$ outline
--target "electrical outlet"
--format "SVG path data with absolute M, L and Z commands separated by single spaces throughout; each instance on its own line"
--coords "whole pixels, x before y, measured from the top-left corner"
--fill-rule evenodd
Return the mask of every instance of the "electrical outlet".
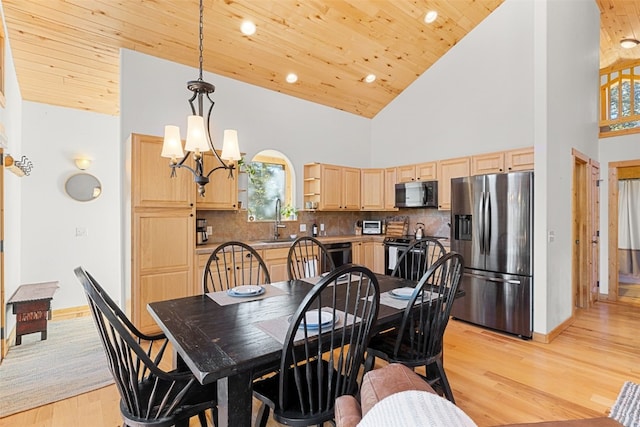
M 210 235 L 208 236 L 212 235 L 212 226 L 207 226 L 206 231 L 207 235 Z
M 87 237 L 88 234 L 87 229 L 86 227 L 76 227 L 75 234 L 76 237 Z
M 555 238 L 555 232 L 553 231 L 549 231 L 548 234 L 548 242 L 554 242 Z
M 326 224 L 322 223 L 320 225 L 320 231 L 325 231 L 325 225 Z
M 300 232 L 306 232 L 306 224 L 302 223 L 300 225 Z

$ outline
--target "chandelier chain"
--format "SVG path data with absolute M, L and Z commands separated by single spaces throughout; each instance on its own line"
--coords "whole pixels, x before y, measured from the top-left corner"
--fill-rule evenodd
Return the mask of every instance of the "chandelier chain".
M 199 11 L 199 80 L 203 80 L 203 8 L 203 0 L 200 0 Z

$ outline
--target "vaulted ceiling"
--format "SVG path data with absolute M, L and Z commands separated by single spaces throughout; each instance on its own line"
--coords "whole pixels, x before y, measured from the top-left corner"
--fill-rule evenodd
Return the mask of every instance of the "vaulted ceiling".
M 363 116 L 372 117 L 384 107 L 502 3 L 500 0 L 204 0 L 204 69 L 211 72 Z M 22 96 L 27 100 L 115 115 L 119 114 L 119 48 L 126 48 L 194 67 L 198 67 L 198 0 L 2 0 L 11 48 Z M 640 47 L 624 50 L 618 46 L 621 38 L 640 38 L 640 2 L 629 0 L 595 0 L 602 11 L 600 52 L 601 68 L 620 60 L 640 58 Z M 245 36 L 238 30 L 244 19 L 252 20 L 258 28 L 254 35 Z M 436 10 L 439 16 L 433 24 L 426 24 L 423 19 L 428 10 Z M 294 71 L 300 79 L 294 84 L 286 83 L 285 76 Z M 372 83 L 366 83 L 363 78 L 372 72 L 378 78 Z

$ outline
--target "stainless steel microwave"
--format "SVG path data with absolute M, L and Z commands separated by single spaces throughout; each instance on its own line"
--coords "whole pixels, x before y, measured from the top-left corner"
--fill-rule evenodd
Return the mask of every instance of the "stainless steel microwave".
M 438 181 L 414 181 L 395 185 L 395 207 L 420 208 L 422 207 L 427 208 L 436 208 L 438 205 Z

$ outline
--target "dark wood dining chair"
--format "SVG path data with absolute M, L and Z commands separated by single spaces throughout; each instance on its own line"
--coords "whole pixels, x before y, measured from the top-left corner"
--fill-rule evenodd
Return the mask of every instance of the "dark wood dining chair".
M 217 425 L 216 382 L 203 387 L 189 371 L 165 371 L 159 367 L 168 344 L 168 340 L 163 334 L 147 335 L 140 332 L 130 321 L 93 277 L 80 266 L 73 271 L 84 288 L 92 315 L 99 333 L 106 355 L 108 364 L 120 396 L 120 411 L 126 427 L 162 427 L 175 426 L 188 427 L 190 418 L 197 415 L 202 427 L 207 427 L 206 411 L 211 408 L 214 424 Z
M 222 244 L 215 249 L 211 254 L 204 268 L 202 281 L 204 293 L 228 290 L 237 286 L 267 284 L 271 281 L 268 269 L 264 261 L 258 253 L 250 245 L 236 241 L 230 241 Z
M 391 274 L 393 276 L 408 279 L 416 282 L 419 281 L 431 266 L 447 252 L 439 240 L 429 237 L 424 237 L 410 244 L 407 248 L 399 254 L 397 262 Z
M 335 264 L 326 247 L 318 239 L 308 236 L 303 236 L 296 239 L 292 244 L 289 250 L 287 260 L 289 280 L 291 280 L 317 276 L 335 269 Z
M 379 304 L 379 287 L 375 274 L 363 266 L 348 264 L 335 269 L 317 283 L 308 293 L 291 318 L 282 351 L 280 369 L 277 374 L 253 382 L 254 396 L 263 402 L 255 422 L 257 426 L 265 427 L 272 408 L 274 420 L 286 425 L 297 426 L 319 425 L 326 421 L 333 420 L 335 399 L 343 394 L 355 395 L 358 390 L 358 377 L 373 324 L 376 320 Z
M 399 327 L 372 338 L 368 348 L 366 365 L 367 371 L 374 366 L 376 356 L 391 363 L 401 363 L 412 368 L 425 366 L 425 380 L 450 401 L 455 402 L 443 365 L 443 338 L 463 270 L 463 257 L 458 253 L 450 252 L 439 259 L 429 268 L 416 285 L 405 310 Z

